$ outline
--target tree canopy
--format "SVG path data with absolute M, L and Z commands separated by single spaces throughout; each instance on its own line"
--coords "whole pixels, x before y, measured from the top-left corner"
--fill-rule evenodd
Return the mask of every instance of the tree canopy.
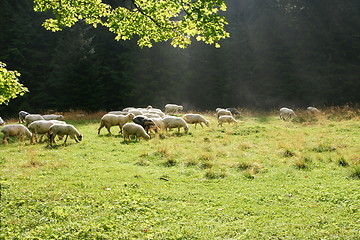
M 5 104 L 12 99 L 17 97 L 18 95 L 22 95 L 26 92 L 29 90 L 20 83 L 19 82 L 17 77 L 20 76 L 20 73 L 16 71 L 10 71 L 6 69 L 6 64 L 1 62 L 0 63 L 0 93 L 1 91 L 0 100 L 0 105 L 5 103 Z
M 116 5 L 115 1 L 108 3 L 98 0 L 63 0 L 57 1 L 35 0 L 35 11 L 52 11 L 55 17 L 47 19 L 43 25 L 47 30 L 57 31 L 66 27 L 70 27 L 80 20 L 84 19 L 86 23 L 94 26 L 103 25 L 116 34 L 116 40 L 127 40 L 133 38 L 135 35 L 139 37 L 138 44 L 141 47 L 145 46 L 150 47 L 156 42 L 171 40 L 171 45 L 184 48 L 190 44 L 193 37 L 200 41 L 220 47 L 219 41 L 229 36 L 224 27 L 227 23 L 225 17 L 218 14 L 219 11 L 226 11 L 226 6 L 224 0 L 199 0 L 195 1 L 191 0 L 136 0 L 122 1 L 122 4 Z

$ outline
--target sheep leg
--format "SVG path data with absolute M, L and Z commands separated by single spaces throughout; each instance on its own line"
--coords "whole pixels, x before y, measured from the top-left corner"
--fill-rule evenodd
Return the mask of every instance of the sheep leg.
M 105 126 L 102 121 L 100 124 L 100 127 L 98 129 L 98 134 L 100 134 L 100 130 Z
M 106 126 L 107 129 L 109 134 L 112 134 L 110 129 L 111 127 Z
M 69 135 L 66 135 L 64 142 L 65 144 Z

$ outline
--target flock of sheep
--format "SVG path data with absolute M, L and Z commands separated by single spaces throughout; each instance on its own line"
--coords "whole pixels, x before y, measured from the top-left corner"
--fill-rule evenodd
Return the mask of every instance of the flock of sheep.
M 149 133 L 153 132 L 164 131 L 168 132 L 169 129 L 177 128 L 179 133 L 182 127 L 187 134 L 189 130 L 188 124 L 194 124 L 196 129 L 197 124 L 204 128 L 203 124 L 209 127 L 210 122 L 200 114 L 187 113 L 181 117 L 173 116 L 183 110 L 182 105 L 168 104 L 165 107 L 165 112 L 159 109 L 149 106 L 146 108 L 138 108 L 130 107 L 126 108 L 121 111 L 112 111 L 106 114 L 101 118 L 98 130 L 98 135 L 104 126 L 111 135 L 111 127 L 118 126 L 120 131 L 123 135 L 124 141 L 130 141 L 132 135 L 137 141 L 141 138 L 150 139 Z M 50 145 L 55 144 L 55 137 L 58 136 L 60 140 L 65 137 L 64 144 L 69 136 L 77 142 L 82 141 L 82 134 L 72 125 L 65 122 L 63 116 L 54 114 L 48 115 L 31 114 L 24 111 L 19 111 L 19 124 L 14 124 L 6 125 L 0 130 L 3 134 L 3 142 L 7 143 L 10 137 L 18 137 L 21 141 L 26 135 L 30 140 L 30 144 L 38 142 L 37 135 L 41 135 L 39 141 L 41 141 L 44 135 L 47 135 Z M 222 126 L 223 123 L 238 123 L 233 116 L 240 113 L 234 108 L 216 108 L 216 114 L 218 122 L 218 126 Z M 287 108 L 280 108 L 280 119 L 285 121 L 297 116 L 292 109 Z M 320 111 L 314 107 L 308 107 L 307 110 L 313 113 L 317 113 Z M 4 125 L 4 120 L 0 117 L 0 125 Z

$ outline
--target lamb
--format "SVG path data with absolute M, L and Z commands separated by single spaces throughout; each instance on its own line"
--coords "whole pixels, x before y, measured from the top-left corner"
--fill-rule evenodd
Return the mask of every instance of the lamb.
M 219 117 L 218 120 L 218 126 L 222 126 L 223 123 L 228 122 L 229 124 L 232 123 L 237 123 L 237 122 L 232 116 L 228 115 L 223 115 Z
M 164 118 L 163 117 L 164 128 L 166 131 L 167 133 L 168 129 L 174 128 L 178 128 L 178 132 L 180 132 L 180 128 L 184 128 L 185 133 L 187 133 L 189 129 L 188 125 L 185 121 L 185 120 L 179 117 L 173 116 L 168 116 Z
M 284 120 L 284 121 L 288 120 L 292 117 L 296 117 L 297 116 L 293 110 L 288 108 L 281 108 L 280 111 L 280 119 Z
M 311 113 L 320 113 L 320 112 L 317 108 L 313 107 L 308 107 L 307 110 Z
M 165 107 L 165 113 L 177 113 L 179 111 L 183 110 L 183 106 L 174 104 L 166 104 Z
M 4 120 L 0 117 L 0 125 L 4 125 L 5 124 Z
M 232 114 L 229 110 L 223 109 L 218 109 L 218 111 L 216 113 L 217 118 L 219 118 L 220 116 L 229 115 L 227 116 L 232 116 Z
M 131 121 L 135 116 L 133 113 L 129 113 L 125 116 L 123 115 L 105 114 L 101 119 L 101 121 L 100 126 L 98 130 L 98 134 L 100 134 L 100 130 L 105 126 L 110 134 L 111 134 L 110 128 L 113 126 L 114 126 L 118 125 L 120 129 L 120 133 L 122 133 L 122 128 L 124 124 Z
M 19 114 L 19 123 L 24 123 L 25 121 L 25 117 L 30 114 L 31 113 L 29 113 L 25 111 L 20 111 Z
M 133 122 L 140 125 L 145 129 L 146 133 L 149 133 L 149 129 L 150 130 L 154 129 L 156 133 L 157 132 L 158 128 L 156 124 L 150 119 L 145 116 L 140 115 L 133 118 Z
M 55 139 L 56 135 L 62 137 L 66 135 L 66 137 L 64 141 L 64 143 L 65 145 L 68 137 L 69 136 L 77 142 L 81 141 L 83 137 L 81 133 L 72 125 L 68 124 L 55 124 L 51 126 L 49 131 L 50 133 L 50 145 L 53 143 L 55 143 Z
M 135 140 L 140 140 L 141 137 L 147 140 L 150 139 L 150 136 L 146 133 L 144 129 L 141 125 L 134 123 L 126 123 L 122 128 L 124 140 L 125 142 L 127 138 L 130 142 L 130 136 L 135 136 Z
M 30 114 L 26 116 L 25 119 L 25 125 L 27 126 L 31 123 L 38 120 L 44 120 L 44 119 L 41 115 L 37 114 Z
M 199 124 L 203 128 L 202 122 L 203 123 L 208 127 L 209 127 L 209 121 L 204 118 L 204 117 L 199 114 L 185 114 L 183 117 L 184 120 L 189 124 L 195 124 L 195 128 L 196 130 L 196 125 Z
M 53 114 L 49 115 L 42 115 L 43 119 L 46 120 L 60 120 L 60 121 L 64 120 L 64 119 L 63 115 L 60 115 Z
M 30 132 L 28 128 L 21 124 L 10 124 L 12 125 L 7 125 L 3 127 L 2 127 L 1 131 L 4 135 L 3 137 L 3 141 L 4 143 L 8 143 L 9 137 L 17 136 L 20 139 L 18 140 L 23 140 L 24 135 L 25 135 L 30 138 L 32 137 L 32 133 Z
M 37 142 L 37 134 L 41 135 L 39 142 L 40 141 L 41 141 L 44 135 L 47 134 L 48 134 L 48 139 L 50 139 L 50 127 L 55 124 L 66 124 L 66 122 L 55 120 L 48 120 L 50 121 L 44 120 L 38 120 L 36 121 L 35 121 L 30 124 L 29 124 L 28 128 L 32 134 L 31 142 L 29 143 Z

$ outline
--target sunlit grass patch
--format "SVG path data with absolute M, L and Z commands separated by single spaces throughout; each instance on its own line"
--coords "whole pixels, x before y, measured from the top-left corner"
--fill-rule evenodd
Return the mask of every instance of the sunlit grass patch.
M 190 128 L 191 134 L 175 135 L 173 131 L 163 139 L 157 134 L 151 140 L 122 144 L 122 134 L 103 136 L 97 135 L 98 119 L 81 120 L 71 120 L 85 136 L 83 142 L 46 148 L 46 142 L 32 145 L 16 142 L 0 146 L 1 217 L 3 226 L 0 237 L 4 239 L 48 239 L 55 238 L 82 239 L 238 239 L 278 238 L 291 239 L 323 239 L 332 236 L 339 239 L 357 239 L 359 211 L 358 182 L 360 175 L 359 122 L 353 119 L 336 121 L 325 118 L 311 124 L 281 121 L 275 113 L 265 115 L 266 121 L 256 119 L 262 114 L 245 115 L 249 112 L 244 111 L 241 124 L 218 127 L 214 123 L 208 127 Z M 210 122 L 216 123 L 216 117 L 209 115 Z M 345 222 L 347 227 L 338 227 Z

